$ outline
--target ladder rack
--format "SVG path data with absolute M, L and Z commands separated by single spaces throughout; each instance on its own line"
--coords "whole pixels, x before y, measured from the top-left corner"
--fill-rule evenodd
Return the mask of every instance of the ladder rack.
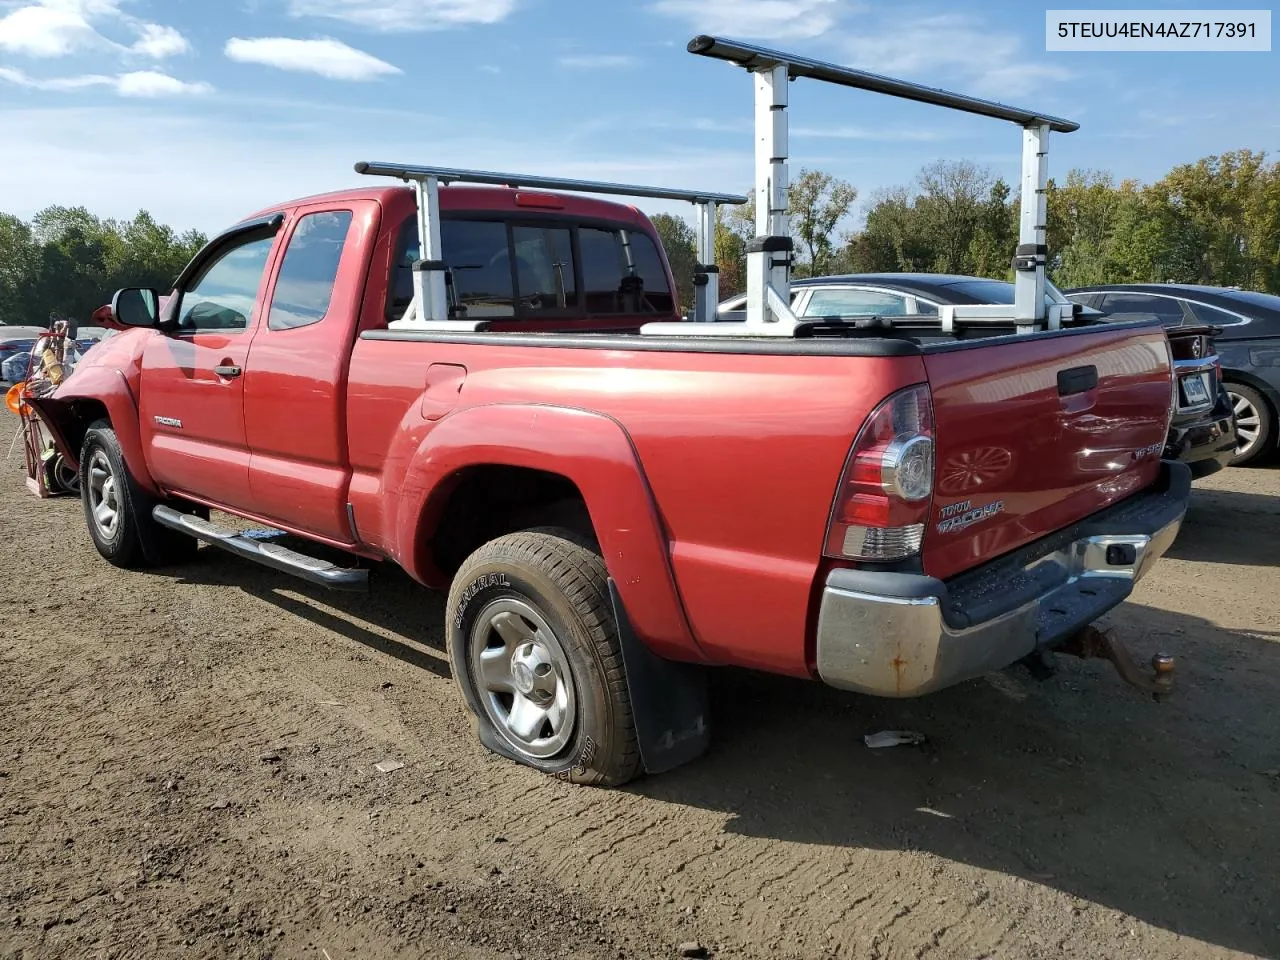
M 1049 131 L 1068 133 L 1079 129 L 1077 123 L 1054 116 L 719 37 L 699 35 L 687 44 L 689 53 L 730 62 L 753 74 L 755 113 L 755 187 L 756 237 L 748 244 L 746 323 L 716 323 L 715 335 L 794 336 L 799 321 L 790 308 L 790 270 L 792 262 L 788 204 L 788 83 L 798 78 L 813 79 L 1015 123 L 1023 128 L 1019 240 L 1013 263 L 1015 271 L 1015 301 L 1011 317 L 1008 308 L 985 305 L 948 307 L 943 325 L 949 333 L 957 321 L 975 323 L 1014 322 L 1019 333 L 1060 328 L 1064 311 L 1045 308 L 1047 154 Z M 665 335 L 704 333 L 671 323 L 647 324 L 641 332 Z
M 439 186 L 456 182 L 688 201 L 698 208 L 694 319 L 707 325 L 665 321 L 643 325 L 640 333 L 667 336 L 795 336 L 800 322 L 789 307 L 792 254 L 788 205 L 789 175 L 788 84 L 803 77 L 1014 123 L 1022 128 L 1022 163 L 1018 246 L 1014 255 L 1015 295 L 1013 307 L 992 305 L 946 306 L 939 317 L 944 332 L 951 332 L 959 324 L 1014 324 L 1018 333 L 1059 328 L 1070 311 L 1045 304 L 1047 153 L 1050 132 L 1067 133 L 1078 130 L 1078 123 L 1054 116 L 719 37 L 700 35 L 688 43 L 688 52 L 738 65 L 752 74 L 755 110 L 755 238 L 748 243 L 746 322 L 716 322 L 718 283 L 714 245 L 717 206 L 745 204 L 747 197 L 728 194 L 441 167 L 369 162 L 356 163 L 357 173 L 398 178 L 412 183 L 417 197 L 421 258 L 414 265 L 414 300 L 397 326 L 431 326 L 437 329 L 475 330 L 480 322 L 450 320 L 446 292 L 446 266 L 441 252 Z
M 698 207 L 697 253 L 699 262 L 695 267 L 695 320 L 714 321 L 718 299 L 718 271 L 715 264 L 714 237 L 717 206 L 746 204 L 746 196 L 713 192 L 550 177 L 431 166 L 362 161 L 355 164 L 355 171 L 363 175 L 393 177 L 412 183 L 416 195 L 421 248 L 420 259 L 413 264 L 414 298 L 401 319 L 395 322 L 397 327 L 414 327 L 430 323 L 434 329 L 475 330 L 482 321 L 459 321 L 449 318 L 445 278 L 447 268 L 441 250 L 439 189 L 442 184 L 457 183 L 484 184 L 572 192 L 687 201 Z

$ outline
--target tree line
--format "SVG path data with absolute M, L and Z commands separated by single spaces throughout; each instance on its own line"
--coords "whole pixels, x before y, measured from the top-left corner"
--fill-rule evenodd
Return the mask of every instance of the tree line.
M 119 288 L 127 286 L 166 288 L 207 239 L 203 234 L 192 229 L 178 235 L 173 228 L 158 223 L 144 210 L 128 221 L 101 219 L 82 207 L 51 206 L 35 214 L 29 222 L 10 214 L 0 213 L 0 323 L 44 326 L 57 319 L 71 319 L 81 324 Z
M 1262 151 L 1238 150 L 1180 165 L 1152 184 L 1121 180 L 1104 171 L 1072 169 L 1063 180 L 1050 180 L 1048 195 L 1049 276 L 1060 288 L 1107 282 L 1176 282 L 1231 286 L 1280 294 L 1280 162 L 1269 162 Z M 1019 198 L 1009 184 L 985 167 L 961 159 L 925 165 L 911 184 L 877 191 L 869 200 L 860 229 L 849 228 L 858 191 L 850 184 L 822 171 L 802 170 L 792 183 L 790 197 L 795 277 L 848 273 L 916 271 L 1012 279 L 1011 260 L 1018 236 Z M 722 297 L 744 290 L 745 244 L 754 234 L 754 208 L 722 208 L 716 246 Z M 691 302 L 695 233 L 683 219 L 663 214 L 654 218 L 670 256 L 683 302 Z
M 1237 150 L 1176 167 L 1153 184 L 1116 180 L 1106 171 L 1072 169 L 1062 181 L 1050 180 L 1048 197 L 1049 276 L 1060 288 L 1106 282 L 1186 282 L 1280 293 L 1280 162 L 1268 161 L 1264 152 Z M 801 170 L 789 192 L 796 276 L 907 271 L 950 273 L 1011 279 L 1020 201 L 1008 183 L 971 161 L 937 161 L 924 167 L 910 184 L 877 191 L 866 206 L 862 225 L 850 227 L 858 192 L 853 185 L 821 170 Z M 43 325 L 58 317 L 84 321 L 114 290 L 126 286 L 166 287 L 207 239 L 195 229 L 180 234 L 142 210 L 129 222 L 98 218 L 83 207 L 52 206 L 41 211 L 28 221 L 0 212 L 0 322 Z M 745 247 L 755 233 L 753 205 L 720 208 L 715 248 L 722 297 L 745 289 Z M 683 218 L 660 213 L 653 219 L 669 254 L 683 304 L 691 304 L 696 255 L 694 230 Z

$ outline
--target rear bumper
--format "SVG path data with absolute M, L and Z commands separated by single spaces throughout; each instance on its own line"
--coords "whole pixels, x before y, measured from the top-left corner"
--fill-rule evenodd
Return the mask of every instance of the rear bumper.
M 1194 478 L 1200 478 L 1217 472 L 1229 464 L 1237 449 L 1236 427 L 1231 403 L 1225 391 L 1220 388 L 1213 408 L 1197 417 L 1180 421 L 1176 418 L 1170 427 L 1164 457 L 1178 460 L 1189 465 Z
M 1186 464 L 1164 461 L 1158 484 L 1067 529 L 946 582 L 928 576 L 853 569 L 832 570 L 822 594 L 816 637 L 817 673 L 830 686 L 878 696 L 914 698 L 1010 665 L 1041 648 L 1052 649 L 1128 597 L 1134 585 L 1171 546 L 1180 529 L 1190 495 L 1191 472 Z

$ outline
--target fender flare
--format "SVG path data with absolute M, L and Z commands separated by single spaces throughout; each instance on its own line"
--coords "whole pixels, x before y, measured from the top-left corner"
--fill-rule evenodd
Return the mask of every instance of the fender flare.
M 153 497 L 162 495 L 149 470 L 143 450 L 137 401 L 124 372 L 116 368 L 90 367 L 76 370 L 72 378 L 51 397 L 27 401 L 37 413 L 54 438 L 57 447 L 69 464 L 78 469 L 79 448 L 73 449 L 67 438 L 71 421 L 75 419 L 74 405 L 76 401 L 92 401 L 103 405 L 120 444 L 127 468 L 138 484 Z
M 429 539 L 457 477 L 465 468 L 489 465 L 523 467 L 558 474 L 574 483 L 583 496 L 607 567 L 638 635 L 656 655 L 687 662 L 708 662 L 693 635 L 677 590 L 666 536 L 642 465 L 626 429 L 611 417 L 581 409 L 537 404 L 496 403 L 467 408 L 438 421 L 412 452 L 395 450 L 387 464 L 406 464 L 402 478 L 384 477 L 384 489 L 400 489 L 399 506 L 392 520 L 398 559 L 413 577 L 424 581 L 430 576 Z

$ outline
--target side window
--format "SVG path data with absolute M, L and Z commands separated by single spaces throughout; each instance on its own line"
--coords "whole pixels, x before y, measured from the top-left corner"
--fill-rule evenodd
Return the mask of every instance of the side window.
M 832 288 L 834 289 L 815 289 L 803 314 L 808 317 L 881 316 L 907 316 L 906 298 L 902 295 L 866 290 Z
M 500 221 L 444 220 L 441 225 L 442 253 L 452 281 L 451 305 L 459 318 L 474 319 L 512 317 L 516 313 L 507 225 Z M 415 243 L 409 265 L 418 257 L 416 222 L 409 221 Z M 412 299 L 412 273 L 406 268 L 405 295 Z
M 448 268 L 451 282 L 449 300 L 452 312 L 458 319 L 507 318 L 515 316 L 515 299 L 506 223 L 501 221 L 449 220 L 441 222 L 441 240 L 444 260 Z M 388 321 L 400 320 L 413 298 L 413 265 L 421 256 L 416 216 L 411 216 L 401 225 L 394 250 L 386 315 Z
M 323 319 L 328 311 L 342 253 L 352 218 L 351 211 L 309 213 L 300 219 L 291 237 L 279 270 L 268 318 L 268 327 L 272 330 L 285 330 L 314 324 Z
M 223 253 L 203 270 L 195 285 L 183 292 L 178 322 L 179 333 L 208 332 L 238 333 L 246 329 L 255 305 L 259 288 L 274 239 L 273 235 L 247 241 Z
M 925 316 L 935 316 L 939 313 L 936 305 L 916 297 L 915 302 L 915 307 L 916 315 Z
M 627 272 L 625 254 L 618 231 L 593 228 L 580 228 L 579 233 L 579 249 L 580 253 L 584 303 L 586 311 L 593 315 L 624 313 L 623 279 Z
M 578 304 L 572 248 L 571 231 L 566 227 L 514 226 L 512 232 L 516 272 L 516 282 L 521 308 L 535 312 L 577 310 Z
M 675 300 L 668 282 L 663 260 L 653 240 L 647 234 L 630 231 L 627 235 L 632 254 L 635 272 L 642 285 L 640 301 L 641 312 L 670 314 L 675 312 Z
M 1155 315 L 1164 326 L 1175 326 L 1183 324 L 1184 316 L 1180 302 L 1167 297 L 1134 293 L 1109 293 L 1103 299 L 1101 309 L 1107 313 L 1110 319 L 1117 321 Z
M 1198 321 L 1217 326 L 1229 326 L 1246 322 L 1241 317 L 1223 310 L 1197 303 L 1187 302 Z

